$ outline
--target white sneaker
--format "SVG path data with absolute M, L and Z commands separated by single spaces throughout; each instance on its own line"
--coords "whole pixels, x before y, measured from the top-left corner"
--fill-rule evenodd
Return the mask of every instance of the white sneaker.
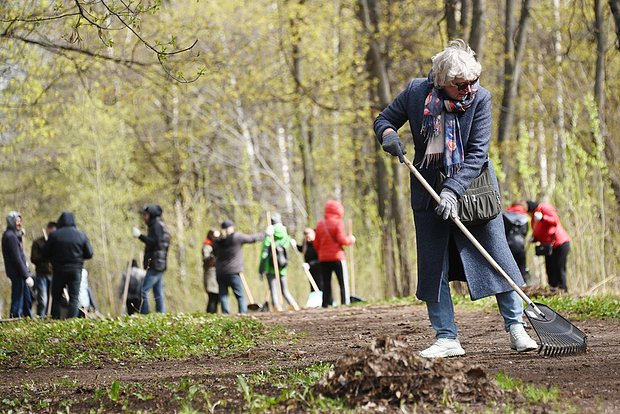
M 465 352 L 460 343 L 458 339 L 439 338 L 433 345 L 426 349 L 420 352 L 419 355 L 424 358 L 443 358 L 448 357 L 461 356 L 465 354 Z
M 538 349 L 538 345 L 527 333 L 523 325 L 519 323 L 515 323 L 517 324 L 510 325 L 509 329 L 511 348 L 519 352 L 525 352 Z

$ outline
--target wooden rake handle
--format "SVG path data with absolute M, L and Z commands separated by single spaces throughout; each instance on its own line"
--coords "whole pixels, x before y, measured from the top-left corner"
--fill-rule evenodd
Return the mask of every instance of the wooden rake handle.
M 506 281 L 528 305 L 531 305 L 538 312 L 540 316 L 544 317 L 544 315 L 536 305 L 532 301 L 516 284 L 493 258 L 476 239 L 460 220 L 458 217 L 451 217 L 451 219 L 454 223 L 463 233 L 482 255 L 489 263 Z M 421 174 L 407 158 L 403 156 L 404 163 L 437 203 L 440 203 L 440 197 L 437 193 Z

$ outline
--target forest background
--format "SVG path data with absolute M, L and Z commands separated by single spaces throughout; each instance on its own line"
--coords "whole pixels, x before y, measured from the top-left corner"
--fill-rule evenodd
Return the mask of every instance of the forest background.
M 0 202 L 3 214 L 18 209 L 26 220 L 25 253 L 47 222 L 69 209 L 94 246 L 95 257 L 86 263 L 92 288 L 104 313 L 119 313 L 118 284 L 129 259 L 140 258 L 144 245 L 131 237 L 132 225 L 146 230 L 139 213 L 144 203 L 160 203 L 172 240 L 164 286 L 169 311 L 203 310 L 207 301 L 202 287 L 201 246 L 207 230 L 230 217 L 245 234 L 264 230 L 267 211 L 279 211 L 292 236 L 300 240 L 305 226 L 314 226 L 327 199 L 340 199 L 346 208 L 345 218 L 358 240 L 348 259 L 355 259 L 355 294 L 370 299 L 412 295 L 416 284 L 416 249 L 406 169 L 379 148 L 371 128 L 375 116 L 415 77 L 427 77 L 431 57 L 455 37 L 469 40 L 483 66 L 481 84 L 492 92 L 494 128 L 491 153 L 500 177 L 504 205 L 517 198 L 538 199 L 554 203 L 572 240 L 568 274 L 569 290 L 577 294 L 618 293 L 620 169 L 619 157 L 620 99 L 619 1 L 586 0 L 502 1 L 466 0 L 425 1 L 343 0 L 120 1 L 114 0 L 14 0 L 0 4 Z M 257 278 L 259 244 L 245 247 L 246 273 L 255 297 L 264 301 L 266 287 Z M 292 256 L 288 283 L 301 303 L 309 291 L 298 260 Z M 3 276 L 0 281 L 0 314 L 6 315 L 10 284 Z M 530 269 L 545 282 L 543 261 L 529 254 Z M 407 125 L 401 132 L 408 150 L 413 151 Z

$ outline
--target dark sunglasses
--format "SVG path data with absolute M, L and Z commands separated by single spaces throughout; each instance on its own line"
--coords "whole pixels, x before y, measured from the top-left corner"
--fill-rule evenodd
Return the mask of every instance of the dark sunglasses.
M 478 82 L 479 78 L 477 78 L 471 81 L 455 84 L 453 85 L 460 91 L 465 91 L 470 87 L 472 87 Z

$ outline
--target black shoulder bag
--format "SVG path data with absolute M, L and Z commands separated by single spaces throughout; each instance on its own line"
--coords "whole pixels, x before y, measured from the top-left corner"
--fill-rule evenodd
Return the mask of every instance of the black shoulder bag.
M 498 216 L 501 212 L 502 208 L 500 195 L 493 185 L 491 173 L 487 161 L 483 166 L 481 173 L 471 184 L 462 196 L 458 200 L 458 214 L 460 221 L 467 225 L 477 225 L 484 224 Z M 441 173 L 437 192 L 440 193 L 442 185 L 446 178 L 445 174 Z

